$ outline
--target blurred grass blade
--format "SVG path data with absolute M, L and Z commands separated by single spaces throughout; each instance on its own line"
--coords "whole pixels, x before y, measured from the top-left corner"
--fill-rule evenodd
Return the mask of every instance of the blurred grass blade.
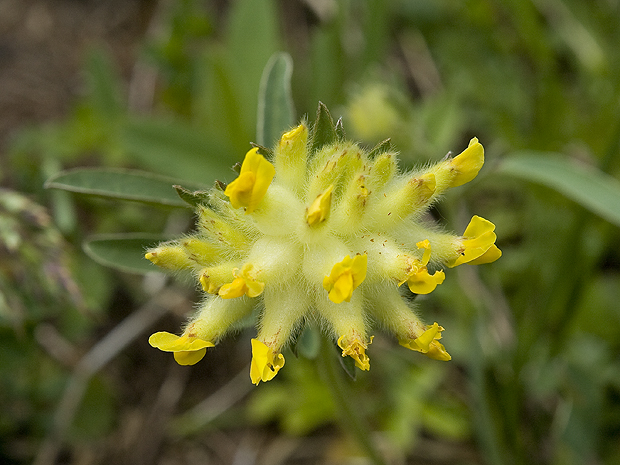
M 179 121 L 153 118 L 132 118 L 124 127 L 122 138 L 123 149 L 133 154 L 143 163 L 153 170 L 190 180 L 209 184 L 217 178 L 223 180 L 234 178 L 234 174 L 229 167 L 234 163 L 237 154 L 225 143 L 213 137 L 205 135 L 195 127 Z
M 100 168 L 78 168 L 58 173 L 46 181 L 45 187 L 86 194 L 118 199 L 129 200 L 147 203 L 178 207 L 188 206 L 177 194 L 173 185 L 187 184 L 176 179 L 135 170 Z M 199 186 L 194 184 L 195 189 L 206 189 L 206 186 Z
M 113 234 L 92 236 L 83 242 L 83 249 L 87 255 L 99 264 L 125 272 L 139 274 L 144 274 L 155 271 L 160 271 L 160 269 L 144 258 L 145 250 L 169 238 L 153 234 L 129 233 L 127 234 Z
M 529 151 L 516 153 L 503 161 L 499 166 L 500 172 L 544 185 L 557 191 L 613 224 L 620 226 L 620 182 L 614 178 L 595 168 L 556 154 Z
M 291 80 L 293 65 L 291 57 L 286 53 L 276 53 L 270 59 L 265 67 L 260 85 L 259 93 L 257 123 L 257 144 L 272 148 L 283 132 L 290 128 L 295 122 L 294 106 L 291 91 Z

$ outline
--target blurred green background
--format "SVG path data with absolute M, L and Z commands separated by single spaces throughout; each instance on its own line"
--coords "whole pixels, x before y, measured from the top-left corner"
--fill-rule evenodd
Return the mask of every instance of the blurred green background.
M 175 332 L 199 295 L 187 280 L 118 271 L 101 263 L 121 265 L 126 272 L 142 265 L 135 246 L 192 228 L 192 211 L 175 205 L 173 189 L 167 193 L 171 203 L 131 201 L 43 188 L 46 180 L 71 167 L 131 168 L 179 179 L 190 187 L 235 179 L 234 165 L 257 139 L 258 96 L 264 67 L 275 52 L 284 51 L 292 57 L 291 91 L 295 117 L 313 121 L 318 101 L 326 103 L 335 118 L 342 116 L 347 136 L 371 147 L 391 136 L 404 167 L 418 166 L 462 150 L 476 135 L 486 148 L 486 165 L 474 182 L 450 192 L 432 213 L 448 229 L 461 232 L 473 213 L 493 220 L 504 256 L 489 266 L 452 269 L 446 282 L 420 303 L 422 319 L 441 322 L 452 361 L 443 364 L 404 350 L 379 329 L 369 350 L 373 369 L 348 383 L 380 453 L 392 464 L 616 464 L 620 462 L 620 89 L 620 0 L 434 0 L 240 0 L 24 1 L 0 0 L 0 177 L 0 463 L 145 464 L 350 464 L 367 463 L 360 448 L 339 424 L 337 410 L 315 361 L 287 354 L 287 367 L 272 381 L 254 388 L 248 377 L 251 328 L 229 337 L 194 368 L 176 366 L 171 357 L 148 346 L 147 336 L 156 329 Z M 122 250 L 110 239 L 137 232 Z

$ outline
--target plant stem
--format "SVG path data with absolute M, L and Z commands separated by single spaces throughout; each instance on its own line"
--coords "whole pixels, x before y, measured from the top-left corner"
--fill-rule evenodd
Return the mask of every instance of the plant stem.
M 333 343 L 323 338 L 321 346 L 321 352 L 318 358 L 319 368 L 323 376 L 325 382 L 330 390 L 334 403 L 339 411 L 342 428 L 348 431 L 354 438 L 370 460 L 376 465 L 385 465 L 385 462 L 374 446 L 370 435 L 368 426 L 364 421 L 360 412 L 361 409 L 356 406 L 356 399 L 352 391 L 344 378 L 344 371 L 337 361 L 333 348 Z

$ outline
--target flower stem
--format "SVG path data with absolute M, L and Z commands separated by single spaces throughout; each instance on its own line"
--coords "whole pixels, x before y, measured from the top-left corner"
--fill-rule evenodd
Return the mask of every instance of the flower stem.
M 374 446 L 371 437 L 368 426 L 364 421 L 359 409 L 355 404 L 355 396 L 344 378 L 344 371 L 336 359 L 332 342 L 323 338 L 321 346 L 321 353 L 318 358 L 320 370 L 324 380 L 330 390 L 334 403 L 339 411 L 342 428 L 346 430 L 350 433 L 367 456 L 375 465 L 385 465 L 385 462 Z

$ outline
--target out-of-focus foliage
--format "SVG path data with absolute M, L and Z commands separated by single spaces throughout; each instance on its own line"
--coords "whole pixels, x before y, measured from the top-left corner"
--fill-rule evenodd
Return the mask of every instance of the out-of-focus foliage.
M 485 146 L 487 162 L 476 181 L 447 197 L 435 213 L 454 230 L 462 230 L 471 210 L 494 220 L 503 258 L 488 267 L 457 269 L 459 279 L 448 282 L 427 298 L 425 320 L 442 320 L 445 344 L 454 360 L 444 365 L 402 351 L 380 331 L 369 350 L 372 369 L 350 383 L 361 413 L 386 444 L 396 461 L 415 456 L 438 463 L 547 464 L 618 463 L 620 456 L 620 268 L 617 181 L 620 175 L 620 2 L 613 0 L 483 0 L 418 2 L 399 0 L 277 2 L 273 0 L 200 1 L 175 0 L 157 7 L 129 83 L 121 79 L 111 56 L 95 48 L 85 58 L 86 93 L 67 120 L 23 131 L 10 148 L 12 185 L 50 207 L 56 227 L 41 207 L 14 192 L 0 192 L 0 348 L 1 459 L 29 462 L 50 428 L 50 419 L 76 359 L 145 297 L 147 291 L 130 275 L 112 276 L 76 251 L 87 233 L 179 233 L 189 224 L 187 212 L 170 205 L 158 207 L 80 197 L 61 191 L 42 192 L 43 181 L 64 168 L 86 165 L 139 169 L 207 185 L 235 177 L 230 168 L 257 138 L 258 95 L 263 69 L 275 51 L 288 51 L 294 64 L 291 87 L 297 118 L 314 112 L 319 99 L 346 121 L 348 136 L 373 146 L 390 136 L 407 167 L 438 159 L 476 135 Z M 300 342 L 298 359 L 286 354 L 287 368 L 276 379 L 255 389 L 242 410 L 232 409 L 205 423 L 204 438 L 215 429 L 266 428 L 273 423 L 290 435 L 313 435 L 337 421 L 338 406 L 328 396 L 321 374 Z M 150 387 L 144 397 L 154 403 L 164 372 L 144 373 L 164 360 L 136 343 L 110 371 L 93 380 L 67 440 L 73 453 L 86 435 L 95 443 L 128 418 L 135 394 L 132 379 Z M 213 373 L 189 384 L 179 414 L 215 392 L 233 377 L 210 352 L 193 373 Z M 115 244 L 104 240 L 95 244 L 102 256 Z M 126 254 L 140 250 L 142 242 L 124 243 Z M 164 431 L 158 447 L 165 451 L 170 438 Z M 52 353 L 70 340 L 65 356 Z M 183 437 L 191 443 L 201 432 Z M 445 454 L 428 451 L 429 443 Z M 59 230 L 75 245 L 68 247 Z

